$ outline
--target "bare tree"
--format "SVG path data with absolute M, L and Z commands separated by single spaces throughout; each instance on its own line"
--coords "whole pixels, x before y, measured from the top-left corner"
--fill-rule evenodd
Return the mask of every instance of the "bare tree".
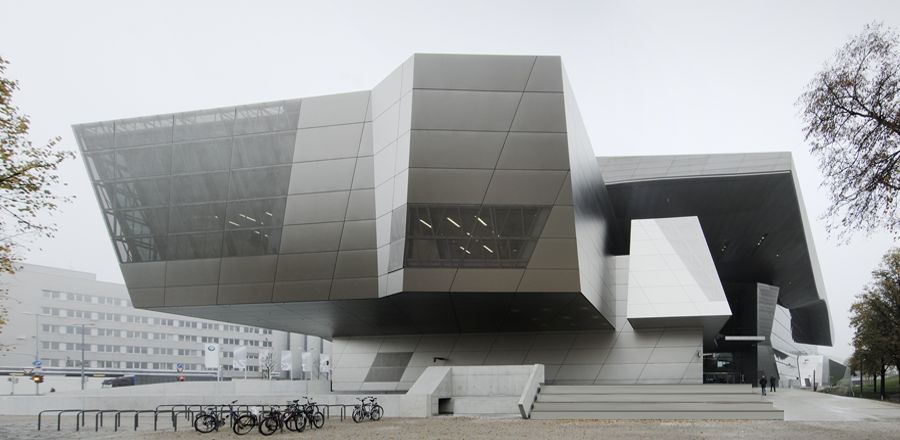
M 18 108 L 12 103 L 12 95 L 19 87 L 17 81 L 5 77 L 7 61 L 0 57 L 0 162 L 0 247 L 0 273 L 11 273 L 15 272 L 16 250 L 24 247 L 23 235 L 52 236 L 55 230 L 52 224 L 41 222 L 39 217 L 45 213 L 57 210 L 60 202 L 69 199 L 55 195 L 50 189 L 59 181 L 56 171 L 59 164 L 75 155 L 71 152 L 55 150 L 60 138 L 55 138 L 43 145 L 33 145 L 27 138 L 30 122 L 29 116 L 20 113 Z M 0 290 L 0 327 L 4 326 L 7 310 L 2 301 L 6 290 Z
M 869 24 L 840 49 L 810 83 L 799 99 L 806 138 L 811 144 L 811 153 L 816 156 L 825 179 L 822 185 L 830 190 L 831 204 L 825 214 L 828 230 L 846 239 L 855 231 L 873 232 L 884 228 L 894 234 L 900 235 L 900 141 L 900 56 L 897 32 L 880 24 Z
M 55 231 L 55 225 L 41 221 L 40 216 L 57 210 L 60 202 L 70 200 L 52 192 L 52 187 L 60 181 L 55 171 L 64 160 L 75 157 L 70 151 L 59 151 L 55 148 L 62 138 L 57 137 L 42 145 L 35 145 L 27 138 L 30 125 L 29 116 L 20 113 L 18 108 L 12 102 L 12 94 L 19 89 L 18 82 L 5 77 L 7 61 L 0 57 L 0 161 L 0 235 L 0 272 L 15 272 L 16 249 L 22 246 L 21 237 L 25 235 L 52 236 Z

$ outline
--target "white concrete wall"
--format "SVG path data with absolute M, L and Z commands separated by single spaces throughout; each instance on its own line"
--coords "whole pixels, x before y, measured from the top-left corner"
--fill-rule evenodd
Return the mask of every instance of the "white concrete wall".
M 435 366 L 426 368 L 406 395 L 410 397 L 422 397 L 426 403 L 423 416 L 435 415 L 439 414 L 439 399 L 450 399 L 450 409 L 454 415 L 464 415 L 519 416 L 518 401 L 529 379 L 533 365 L 503 365 L 501 366 L 475 366 L 457 367 Z M 543 378 L 538 379 L 543 382 Z

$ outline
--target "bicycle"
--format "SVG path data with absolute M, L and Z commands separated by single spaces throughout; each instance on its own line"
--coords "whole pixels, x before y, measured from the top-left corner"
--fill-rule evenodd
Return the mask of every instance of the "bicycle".
M 305 419 L 304 424 L 307 423 L 317 429 L 321 429 L 324 425 L 325 419 L 323 413 L 318 410 L 317 403 L 306 396 L 301 397 L 307 401 L 301 406 L 303 415 Z
M 307 420 L 304 414 L 298 399 L 297 400 L 289 401 L 288 406 L 282 415 L 284 427 L 291 431 L 298 432 L 302 432 L 306 429 Z
M 278 406 L 273 406 L 267 413 L 260 418 L 258 425 L 258 430 L 263 436 L 268 436 L 283 428 L 284 424 L 284 414 Z
M 383 414 L 383 409 L 377 402 L 377 398 L 373 396 L 369 396 L 355 399 L 361 402 L 355 406 L 351 417 L 355 423 L 359 423 L 364 420 L 368 420 L 377 421 L 381 419 Z
M 223 411 L 216 406 L 211 406 L 204 410 L 194 418 L 193 425 L 196 431 L 206 434 L 217 430 L 227 422 L 225 421 L 231 419 L 232 428 L 233 432 L 238 435 L 243 435 L 249 433 L 256 424 L 256 418 L 251 414 L 240 414 L 235 411 L 233 406 L 238 400 L 234 400 L 228 405 L 228 411 Z

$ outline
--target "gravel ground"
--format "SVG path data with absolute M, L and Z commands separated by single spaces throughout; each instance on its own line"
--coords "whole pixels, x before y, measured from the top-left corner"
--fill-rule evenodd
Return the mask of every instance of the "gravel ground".
M 48 429 L 36 431 L 36 417 L 6 416 L 0 424 L 0 439 L 99 439 L 141 439 L 300 438 L 319 439 L 395 439 L 399 440 L 442 439 L 526 440 L 559 438 L 568 440 L 585 439 L 633 439 L 648 438 L 669 440 L 680 439 L 708 439 L 763 438 L 767 440 L 809 438 L 818 440 L 839 439 L 897 439 L 900 434 L 900 425 L 895 421 L 826 422 L 738 421 L 610 421 L 576 420 L 545 421 L 531 420 L 454 417 L 439 417 L 427 419 L 385 419 L 381 421 L 356 424 L 330 419 L 322 430 L 301 433 L 285 433 L 264 437 L 255 432 L 242 437 L 226 432 L 203 435 L 192 430 L 159 432 L 146 431 L 152 421 L 137 432 L 126 429 L 115 433 L 109 426 L 96 433 L 90 421 L 88 432 L 74 432 L 72 417 L 65 417 L 63 431 L 55 432 L 55 418 Z

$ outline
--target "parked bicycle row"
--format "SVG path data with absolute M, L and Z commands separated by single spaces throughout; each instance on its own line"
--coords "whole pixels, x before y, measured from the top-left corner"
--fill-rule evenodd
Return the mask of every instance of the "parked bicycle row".
M 171 429 L 178 431 L 180 419 L 184 419 L 198 432 L 207 433 L 229 429 L 239 435 L 250 433 L 254 428 L 264 435 L 270 435 L 280 431 L 302 432 L 308 429 L 321 429 L 328 418 L 338 416 L 342 422 L 347 415 L 355 422 L 380 420 L 384 412 L 383 408 L 372 395 L 357 399 L 357 404 L 319 404 L 306 396 L 284 404 L 239 404 L 237 400 L 224 404 L 160 404 L 154 409 L 51 409 L 42 411 L 38 414 L 37 429 L 42 430 L 42 419 L 51 418 L 56 421 L 56 431 L 62 430 L 63 416 L 74 416 L 74 426 L 76 431 L 86 428 L 88 418 L 94 418 L 93 429 L 98 432 L 104 425 L 104 417 L 108 422 L 111 417 L 115 431 L 127 423 L 134 431 L 138 430 L 140 420 L 151 416 L 153 430 L 160 428 L 159 422 L 170 419 Z
M 242 410 L 235 409 L 236 400 L 225 406 L 210 406 L 204 409 L 194 418 L 193 425 L 198 432 L 205 433 L 217 431 L 228 423 L 235 434 L 242 435 L 249 433 L 255 428 L 263 435 L 268 436 L 280 431 L 302 432 L 309 428 L 320 429 L 324 426 L 325 418 L 317 403 L 304 396 L 302 404 L 299 399 L 291 401 L 284 407 L 276 406 L 250 406 Z M 377 402 L 377 397 L 369 396 L 356 399 L 360 402 L 355 405 L 352 414 L 352 420 L 357 423 L 368 420 L 379 421 L 383 415 L 383 409 Z

